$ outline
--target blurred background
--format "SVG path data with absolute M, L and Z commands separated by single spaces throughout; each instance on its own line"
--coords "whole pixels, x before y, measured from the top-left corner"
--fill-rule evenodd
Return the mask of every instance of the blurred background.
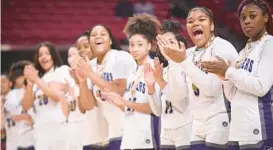
M 236 12 L 238 6 L 242 0 L 1 0 L 1 73 L 7 72 L 12 62 L 24 59 L 32 61 L 35 49 L 38 44 L 45 41 L 49 41 L 56 45 L 64 61 L 67 59 L 67 51 L 69 46 L 73 45 L 80 34 L 98 24 L 104 24 L 109 26 L 115 36 L 126 51 L 128 42 L 122 31 L 128 18 L 136 13 L 146 12 L 155 15 L 161 21 L 168 19 L 173 19 L 179 21 L 183 26 L 183 34 L 187 39 L 189 43 L 191 43 L 185 27 L 187 14 L 190 9 L 196 6 L 203 6 L 211 9 L 214 14 L 216 26 L 216 34 L 230 41 L 236 47 L 238 51 L 243 47 L 247 39 L 243 35 Z M 271 7 L 273 6 L 273 0 L 267 0 Z

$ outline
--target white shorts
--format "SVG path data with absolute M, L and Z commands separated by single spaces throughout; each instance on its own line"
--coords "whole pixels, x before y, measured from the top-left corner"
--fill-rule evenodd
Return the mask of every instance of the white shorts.
M 18 146 L 18 139 L 8 139 L 8 138 L 7 136 L 6 145 L 6 150 L 17 150 Z
M 201 121 L 194 119 L 193 120 L 192 130 L 191 139 L 191 145 L 199 144 L 200 143 L 204 143 L 208 146 L 210 146 L 218 148 L 224 148 L 227 146 L 229 134 L 229 121 L 228 114 L 226 113 L 221 113 L 223 114 L 218 114 L 218 115 L 211 118 L 205 121 Z
M 54 123 L 50 124 L 49 123 L 45 123 L 45 124 L 39 126 L 35 126 L 34 129 L 34 136 L 36 140 L 35 149 L 40 150 L 56 150 L 67 149 L 67 145 L 69 144 L 66 144 L 67 140 L 67 134 L 62 134 L 66 132 L 67 132 L 67 127 L 66 129 L 65 124 L 58 123 Z
M 88 136 L 87 133 L 88 133 L 87 129 L 88 129 L 85 121 L 80 121 L 76 122 L 70 122 L 65 125 L 67 129 L 63 131 L 66 133 L 62 133 L 66 135 L 66 144 L 67 144 L 66 148 L 68 148 L 65 150 L 82 150 L 82 149 L 84 145 L 84 141 L 86 141 Z
M 160 144 L 161 144 L 160 148 L 165 149 L 180 149 L 178 148 L 186 149 L 190 148 L 190 139 L 191 133 L 192 123 L 189 123 L 185 125 L 178 128 L 173 129 L 169 129 L 163 128 L 161 130 Z
M 26 131 L 20 135 L 18 142 L 18 147 L 20 147 L 25 148 L 30 147 L 35 145 L 34 133 L 33 130 L 29 130 L 27 131 Z

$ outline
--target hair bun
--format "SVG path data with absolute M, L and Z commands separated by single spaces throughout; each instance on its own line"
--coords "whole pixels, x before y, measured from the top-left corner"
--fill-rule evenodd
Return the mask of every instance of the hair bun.
M 146 36 L 151 40 L 155 39 L 158 34 L 160 33 L 161 25 L 159 21 L 158 21 L 156 17 L 146 13 L 142 13 L 144 14 L 138 14 L 134 16 L 129 18 L 125 27 L 123 31 L 126 35 L 128 37 L 129 37 L 135 34 L 142 34 Z
M 163 33 L 164 32 L 172 31 L 175 32 L 181 32 L 182 30 L 181 24 L 177 21 L 175 21 L 167 20 L 166 22 L 165 20 L 162 26 Z

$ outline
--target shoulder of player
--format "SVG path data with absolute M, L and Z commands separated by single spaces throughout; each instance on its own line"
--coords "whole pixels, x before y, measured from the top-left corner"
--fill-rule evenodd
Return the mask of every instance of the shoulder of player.
M 66 71 L 70 70 L 70 67 L 66 65 L 62 65 L 62 66 L 56 68 L 55 71 L 61 71 L 59 72 Z
M 124 62 L 122 63 L 126 62 L 130 63 L 130 61 L 133 62 L 135 62 L 134 59 L 129 52 L 121 50 L 119 51 L 115 50 L 115 57 L 117 58 L 115 58 L 117 62 Z
M 5 104 L 9 104 L 14 102 L 12 101 L 16 101 L 14 100 L 15 96 L 17 98 L 18 96 L 18 99 L 21 94 L 19 94 L 24 92 L 24 89 L 20 88 L 21 89 L 15 89 L 17 88 L 13 89 L 6 95 L 5 100 L 6 98 Z
M 264 44 L 263 50 L 264 49 L 263 51 L 265 51 L 264 54 L 265 55 L 267 55 L 271 57 L 273 53 L 272 49 L 273 45 L 273 36 L 270 35 L 265 39 Z
M 220 37 L 216 37 L 215 39 L 215 43 L 214 43 L 217 48 L 219 47 L 219 50 L 224 49 L 228 48 L 227 49 L 233 48 L 234 49 L 236 48 L 228 41 Z
M 186 51 L 188 53 L 195 51 L 196 47 L 197 46 L 192 46 L 194 47 L 187 48 Z

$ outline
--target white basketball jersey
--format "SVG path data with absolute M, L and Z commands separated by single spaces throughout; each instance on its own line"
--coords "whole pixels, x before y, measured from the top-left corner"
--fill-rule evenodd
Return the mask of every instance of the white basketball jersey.
M 209 73 L 207 73 L 198 68 L 198 61 L 214 60 L 216 56 L 222 57 L 226 62 L 231 61 L 234 65 L 237 58 L 238 54 L 236 50 L 231 43 L 217 36 L 213 41 L 211 45 L 206 49 L 197 49 L 197 47 L 194 47 L 187 49 L 187 58 L 181 64 L 183 72 L 185 72 L 186 76 L 186 81 L 188 85 L 189 94 L 190 102 L 190 108 L 193 115 L 194 119 L 202 120 L 204 121 L 220 113 L 227 113 L 227 109 L 223 94 L 222 84 L 220 79 L 216 75 Z
M 161 91 L 162 113 L 161 121 L 162 125 L 162 128 L 171 129 L 177 128 L 189 123 L 192 122 L 192 116 L 189 109 L 189 103 L 188 90 L 186 80 L 186 75 L 179 68 L 178 64 L 174 62 L 170 61 L 168 67 L 164 68 L 164 80 L 168 83 L 165 88 Z
M 10 91 L 6 97 L 5 107 L 6 113 L 6 125 L 7 139 L 7 143 L 11 142 L 16 145 L 14 146 L 21 147 L 26 147 L 33 146 L 34 144 L 34 140 L 32 126 L 29 122 L 25 121 L 16 121 L 12 120 L 12 116 L 27 114 L 31 116 L 31 117 L 35 116 L 32 108 L 27 111 L 24 111 L 22 107 L 22 101 L 25 91 L 22 87 L 21 89 L 14 89 Z
M 74 91 L 74 96 L 70 95 L 71 94 L 66 94 L 66 97 L 69 103 L 70 113 L 69 112 L 68 122 L 80 122 L 85 120 L 86 119 L 86 115 L 81 112 L 79 108 L 79 98 L 80 94 L 79 87 L 74 81 L 73 83 L 69 85 L 72 87 L 73 87 Z
M 159 131 L 154 131 L 153 117 L 156 117 L 152 114 L 149 114 L 138 112 L 131 108 L 126 107 L 125 110 L 125 116 L 124 129 L 122 141 L 121 145 L 121 149 L 145 149 L 155 148 L 156 146 L 155 140 L 154 137 L 154 132 L 158 132 Z M 145 82 L 144 75 L 144 65 L 138 67 L 137 71 L 128 79 L 128 84 L 126 92 L 124 96 L 124 99 L 130 101 L 130 102 L 141 103 L 149 103 L 149 98 L 147 86 Z M 132 91 L 132 84 L 136 84 L 135 92 L 133 94 Z M 153 60 L 149 60 L 149 64 L 153 64 Z
M 260 42 L 260 40 L 250 43 L 251 45 L 250 49 L 252 50 L 247 57 L 240 57 L 245 55 L 245 51 L 240 52 L 239 58 L 244 58 L 238 69 L 233 68 L 229 68 L 226 73 L 226 77 L 228 80 L 228 82 L 224 82 L 225 89 L 225 93 L 231 102 L 231 114 L 232 118 L 230 128 L 230 133 L 229 140 L 234 141 L 258 141 L 262 140 L 273 139 L 273 118 L 272 120 L 273 112 L 271 92 L 273 81 L 273 58 L 272 60 L 273 53 L 272 49 L 273 45 L 273 37 L 270 35 L 266 35 Z
M 60 103 L 53 100 L 52 100 L 46 96 L 42 90 L 35 84 L 34 87 L 35 100 L 34 103 L 36 110 L 36 114 L 35 125 L 41 125 L 45 123 L 61 123 L 66 121 L 66 118 L 61 110 L 61 108 Z M 60 68 L 56 68 L 56 69 L 53 68 L 42 77 L 42 80 L 48 84 L 53 81 L 58 82 L 65 83 L 65 79 L 69 73 L 69 67 L 65 66 L 61 66 Z
M 136 65 L 135 61 L 129 53 L 123 51 L 111 50 L 106 54 L 107 59 L 105 64 L 104 63 L 103 70 L 99 71 L 97 69 L 103 66 L 97 65 L 97 58 L 91 60 L 91 65 L 94 71 L 98 71 L 99 72 L 96 73 L 100 74 L 103 79 L 110 82 L 116 79 L 127 79 L 132 73 L 135 69 Z M 100 96 L 101 89 L 99 89 L 95 84 L 93 87 L 93 93 L 96 98 L 98 102 L 98 108 L 102 110 L 102 112 L 106 119 L 109 126 L 108 130 L 110 139 L 112 138 L 121 137 L 122 135 L 123 126 L 124 118 L 124 113 L 120 108 L 101 99 Z

